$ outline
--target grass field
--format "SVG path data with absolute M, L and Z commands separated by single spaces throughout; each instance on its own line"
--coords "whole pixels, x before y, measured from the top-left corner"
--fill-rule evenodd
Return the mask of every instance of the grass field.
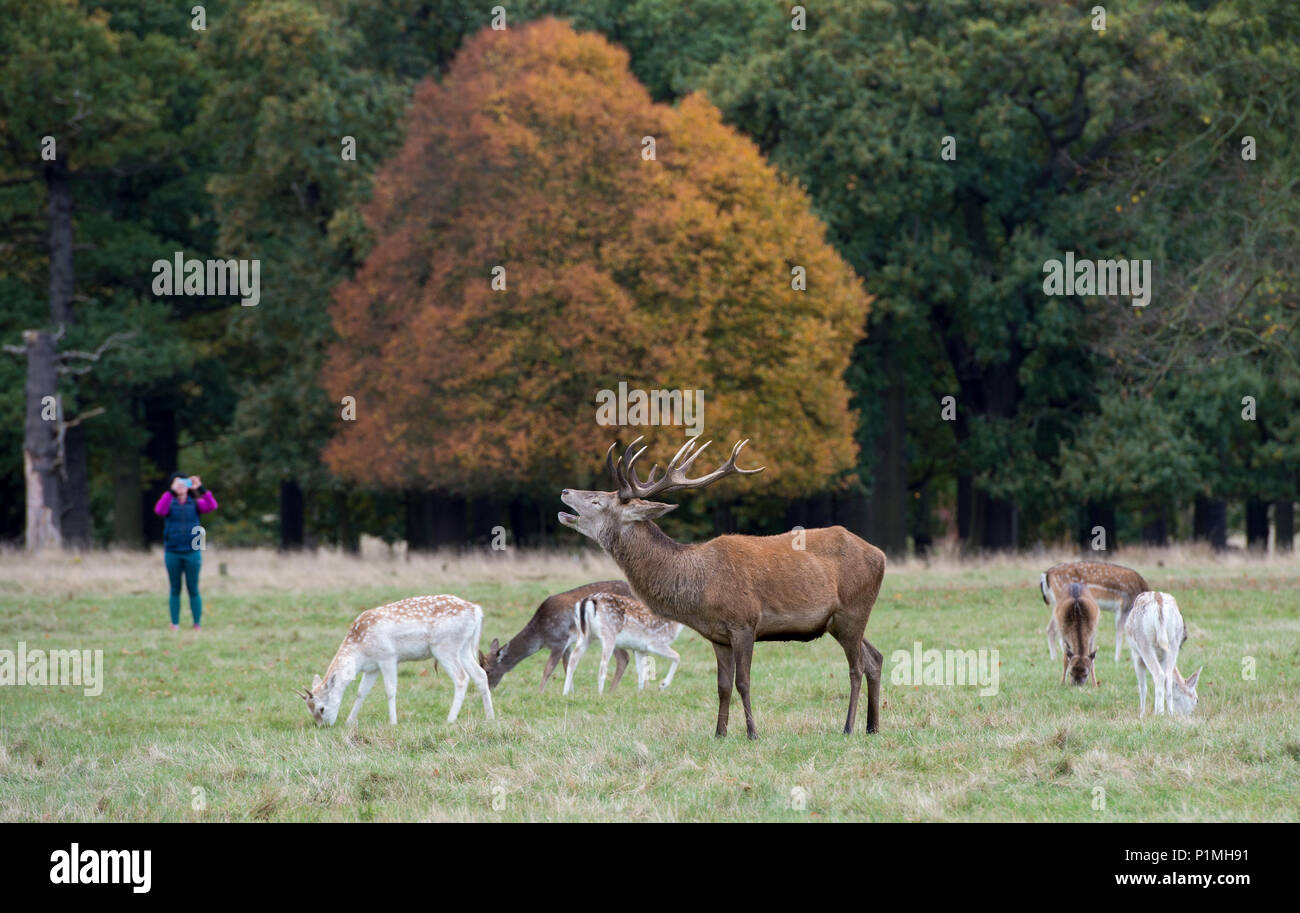
M 86 698 L 81 687 L 0 686 L 0 819 L 73 821 L 206 820 L 552 820 L 739 821 L 952 820 L 1300 820 L 1300 713 L 1300 562 L 1215 560 L 1197 553 L 1121 555 L 1156 587 L 1176 594 L 1191 633 L 1179 665 L 1187 674 L 1203 663 L 1198 714 L 1190 721 L 1138 716 L 1136 683 L 1128 655 L 1113 663 L 1112 616 L 1103 614 L 1098 656 L 1101 689 L 1061 687 L 1042 634 L 1048 612 L 1037 592 L 1037 575 L 1054 557 L 891 567 L 866 634 L 887 658 L 880 734 L 842 736 L 848 680 L 842 652 L 830 637 L 810 644 L 760 644 L 755 653 L 753 694 L 760 741 L 747 742 L 737 695 L 729 739 L 713 739 L 716 684 L 712 650 L 689 629 L 676 642 L 684 660 L 670 691 L 636 693 L 632 671 L 614 694 L 596 697 L 596 656 L 583 661 L 576 698 L 560 697 L 561 675 L 539 696 L 542 653 L 522 664 L 493 692 L 499 719 L 488 724 L 472 687 L 458 724 L 445 724 L 452 684 L 431 662 L 401 665 L 397 727 L 387 725 L 382 687 L 371 694 L 357 727 L 317 728 L 291 690 L 323 672 L 352 618 L 364 608 L 418 593 L 452 592 L 485 606 L 484 641 L 511 636 L 547 594 L 614 572 L 601 556 L 366 558 L 213 551 L 204 559 L 205 631 L 168 632 L 161 555 L 0 556 L 0 649 L 101 649 L 104 657 L 104 693 Z M 895 684 L 893 652 L 923 648 L 998 651 L 999 692 L 982 698 L 979 687 Z

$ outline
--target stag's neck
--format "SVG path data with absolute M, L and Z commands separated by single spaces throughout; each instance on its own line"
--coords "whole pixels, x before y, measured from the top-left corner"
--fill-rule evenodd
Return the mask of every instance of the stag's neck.
M 660 616 L 690 624 L 691 612 L 697 607 L 704 590 L 705 575 L 699 560 L 698 546 L 680 544 L 665 534 L 652 521 L 641 521 L 623 529 L 602 545 L 623 571 L 634 593 L 644 601 L 650 609 Z
M 501 661 L 501 665 L 504 671 L 508 671 L 512 669 L 525 659 L 542 649 L 546 644 L 539 620 L 536 613 L 516 635 L 505 644 L 505 654 Z

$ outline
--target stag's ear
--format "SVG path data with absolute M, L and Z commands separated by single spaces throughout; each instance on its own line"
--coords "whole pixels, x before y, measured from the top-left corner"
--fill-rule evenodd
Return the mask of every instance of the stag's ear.
M 1203 667 L 1201 667 L 1191 676 L 1185 680 L 1185 684 L 1188 689 L 1195 689 L 1195 688 Z
M 636 521 L 657 519 L 676 509 L 678 505 L 638 499 L 628 502 L 623 514 L 630 519 Z

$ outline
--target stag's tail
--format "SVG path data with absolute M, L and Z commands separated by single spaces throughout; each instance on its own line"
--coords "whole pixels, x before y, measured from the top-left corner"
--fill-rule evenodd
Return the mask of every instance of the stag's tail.
M 1044 603 L 1050 606 L 1051 602 L 1049 598 L 1049 591 L 1047 581 L 1047 572 L 1040 573 L 1040 590 Z

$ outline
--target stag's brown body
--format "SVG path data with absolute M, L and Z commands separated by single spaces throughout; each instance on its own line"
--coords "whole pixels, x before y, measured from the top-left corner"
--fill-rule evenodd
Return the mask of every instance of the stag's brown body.
M 726 734 L 732 686 L 741 693 L 749 737 L 756 736 L 749 691 L 753 645 L 760 640 L 814 640 L 828 633 L 842 645 L 849 665 L 850 697 L 845 733 L 853 731 L 862 677 L 868 677 L 867 731 L 878 730 L 882 654 L 863 637 L 885 571 L 885 553 L 840 526 L 767 537 L 728 535 L 698 544 L 680 544 L 663 533 L 653 521 L 674 506 L 644 499 L 645 495 L 681 488 L 700 487 L 730 473 L 758 471 L 736 469 L 734 462 L 742 442 L 723 467 L 703 479 L 686 480 L 684 472 L 703 447 L 691 453 L 689 441 L 661 477 L 656 468 L 643 486 L 630 466 L 639 453 L 610 467 L 621 489 L 617 492 L 564 491 L 561 497 L 578 515 L 560 514 L 560 521 L 595 539 L 618 563 L 637 597 L 657 614 L 689 626 L 712 643 L 717 661 L 719 706 L 716 735 Z

